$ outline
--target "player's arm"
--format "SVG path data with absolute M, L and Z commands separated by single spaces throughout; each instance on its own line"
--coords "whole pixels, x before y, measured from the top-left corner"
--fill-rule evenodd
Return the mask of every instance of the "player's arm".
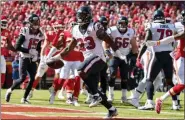
M 138 59 L 141 59 L 142 54 L 143 55 L 147 48 L 146 43 L 147 41 L 152 40 L 152 33 L 150 29 L 147 29 L 145 38 L 144 42 L 145 41 L 142 47 L 141 48 L 141 49 L 138 55 Z
M 15 46 L 15 50 L 18 51 L 25 53 L 29 53 L 29 49 L 25 48 L 22 47 L 22 43 L 23 44 L 25 40 L 25 36 L 21 34 L 20 33 L 19 37 L 16 42 Z
M 55 60 L 63 58 L 64 56 L 68 55 L 71 50 L 75 50 L 74 49 L 77 44 L 77 40 L 75 38 L 71 38 L 71 42 L 68 44 L 70 45 L 68 45 L 58 54 L 53 57 L 51 58 L 53 59 L 57 59 Z
M 149 41 L 146 43 L 148 47 L 149 46 L 158 46 L 159 45 L 168 44 L 178 40 L 183 39 L 185 38 L 185 31 L 184 31 L 182 32 L 181 32 L 175 35 L 167 37 L 161 40 L 155 41 Z
M 131 43 L 130 41 L 132 48 L 132 52 L 133 54 L 137 54 L 138 52 L 138 47 L 136 42 L 136 38 L 134 36 L 131 40 Z
M 11 38 L 7 38 L 7 48 L 10 50 L 15 52 L 16 50 L 13 46 L 10 39 Z

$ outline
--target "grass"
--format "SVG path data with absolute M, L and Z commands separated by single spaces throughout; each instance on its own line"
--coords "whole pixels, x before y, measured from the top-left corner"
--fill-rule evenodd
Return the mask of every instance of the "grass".
M 161 114 L 157 114 L 156 112 L 151 110 L 147 111 L 143 111 L 135 109 L 136 108 L 126 103 L 120 103 L 121 93 L 120 91 L 115 91 L 115 100 L 113 104 L 115 106 L 118 108 L 119 117 L 141 118 L 152 118 L 171 119 L 184 119 L 184 94 L 182 93 L 180 97 L 182 108 L 178 111 L 171 110 L 172 102 L 171 98 L 169 98 L 165 101 L 163 105 Z M 64 101 L 59 100 L 56 96 L 56 99 L 53 105 L 50 105 L 48 101 L 49 97 L 49 92 L 46 90 L 35 90 L 34 93 L 33 97 L 30 101 L 32 106 L 36 105 L 37 106 L 45 106 L 50 107 L 63 108 L 79 110 L 83 110 L 92 112 L 95 114 L 89 114 L 89 116 L 105 116 L 105 115 L 107 111 L 105 108 L 100 105 L 96 107 L 92 108 L 89 108 L 87 104 L 84 104 L 84 103 L 86 96 L 82 95 L 80 95 L 79 99 L 80 107 L 70 106 L 64 103 L 66 102 Z M 11 98 L 10 103 L 13 104 L 20 104 L 20 101 L 24 93 L 24 91 L 22 90 L 15 90 L 12 95 Z M 2 104 L 6 103 L 4 99 L 5 94 L 6 90 L 4 89 L 2 89 L 1 94 L 1 104 Z M 63 113 L 59 114 L 60 113 L 54 113 L 54 115 L 61 116 L 69 115 L 71 116 L 75 115 L 74 116 L 77 114 L 72 114 L 68 113 L 64 114 Z M 142 99 L 141 98 L 140 104 L 143 106 L 146 100 L 146 93 Z M 158 92 L 155 94 L 155 98 L 160 96 L 164 93 L 160 93 Z M 87 116 L 87 114 L 81 114 L 77 116 Z M 38 114 L 38 113 L 31 112 L 33 113 L 27 113 L 30 114 Z M 129 92 L 128 95 L 129 97 Z

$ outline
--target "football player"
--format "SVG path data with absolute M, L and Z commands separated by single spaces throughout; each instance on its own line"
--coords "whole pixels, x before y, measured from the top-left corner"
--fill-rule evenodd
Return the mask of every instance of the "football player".
M 170 55 L 169 54 L 173 49 L 172 45 L 168 44 L 169 45 L 163 45 L 152 47 L 151 48 L 152 53 L 152 57 L 149 63 L 147 73 L 147 83 L 146 87 L 147 95 L 147 101 L 145 105 L 138 108 L 139 109 L 143 110 L 154 109 L 153 97 L 154 93 L 154 87 L 153 82 L 156 78 L 160 71 L 163 69 L 167 84 L 167 85 L 172 86 L 173 86 L 172 78 L 173 74 L 173 68 L 172 59 Z M 153 22 L 149 24 L 148 28 L 146 32 L 145 41 L 150 41 L 148 40 L 155 41 L 162 39 L 166 37 L 171 36 L 175 33 L 176 30 L 174 25 L 173 24 L 165 23 L 165 19 L 164 14 L 161 10 L 158 10 L 154 12 L 153 18 Z M 146 50 L 147 48 L 146 43 L 141 49 L 138 59 L 140 59 L 142 55 Z M 173 101 L 173 106 L 175 107 L 177 103 L 177 99 L 176 96 L 174 96 L 172 97 Z
M 138 50 L 135 37 L 135 32 L 132 28 L 128 28 L 128 20 L 125 16 L 121 16 L 117 22 L 117 26 L 113 26 L 107 29 L 107 33 L 112 37 L 115 43 L 121 52 L 122 55 L 126 57 L 124 59 L 120 58 L 119 57 L 113 50 L 106 47 L 105 50 L 110 59 L 109 62 L 110 75 L 109 88 L 108 101 L 112 102 L 114 98 L 114 88 L 116 76 L 118 67 L 119 67 L 120 71 L 121 79 L 121 83 L 122 93 L 121 102 L 126 102 L 127 98 L 126 96 L 127 88 L 128 71 L 128 67 L 127 58 L 130 53 L 131 52 L 133 56 L 137 57 L 137 52 Z M 103 46 L 107 46 L 109 45 L 105 45 Z
M 9 49 L 13 51 L 15 51 L 15 48 L 12 46 L 11 41 L 11 37 L 10 32 L 7 28 L 8 26 L 8 22 L 6 16 L 3 16 L 2 14 L 1 19 L 1 59 L 0 57 L 1 61 L 0 63 L 1 75 L 1 87 L 3 87 L 5 81 L 6 65 L 6 61 L 4 57 L 5 53 L 6 50 Z
M 16 42 L 15 49 L 18 51 L 20 51 L 20 55 L 21 55 L 19 63 L 19 69 L 20 79 L 15 81 L 13 85 L 7 90 L 5 97 L 6 102 L 9 102 L 12 91 L 22 83 L 26 78 L 27 72 L 28 72 L 30 79 L 29 83 L 27 87 L 24 95 L 22 99 L 21 98 L 21 103 L 27 104 L 31 103 L 27 100 L 27 97 L 32 87 L 37 68 L 37 64 L 36 63 L 38 59 L 38 56 L 39 50 L 41 46 L 41 41 L 45 39 L 43 32 L 40 29 L 40 19 L 38 15 L 34 14 L 32 14 L 29 18 L 29 27 L 24 27 L 21 29 L 19 37 L 17 41 Z
M 156 99 L 156 103 L 155 107 L 156 111 L 158 114 L 160 113 L 163 101 L 167 99 L 170 95 L 171 96 L 175 95 L 184 90 L 185 86 L 184 79 L 184 67 L 185 49 L 185 11 L 184 9 L 181 13 L 183 18 L 182 22 L 179 22 L 175 23 L 175 26 L 177 29 L 178 34 L 177 34 L 173 36 L 167 37 L 161 40 L 153 41 L 147 41 L 147 46 L 153 46 L 164 45 L 168 44 L 177 40 L 179 40 L 179 44 L 178 46 L 175 54 L 172 54 L 172 56 L 174 59 L 174 64 L 177 76 L 177 78 L 178 84 L 176 85 L 172 88 L 169 91 L 159 98 Z
M 97 87 L 97 83 L 99 79 L 99 74 L 106 65 L 106 60 L 105 58 L 101 40 L 105 40 L 112 48 L 115 52 L 117 54 L 122 58 L 124 57 L 121 53 L 117 48 L 112 40 L 109 36 L 105 31 L 101 23 L 92 21 L 92 12 L 89 6 L 81 6 L 77 12 L 77 19 L 78 25 L 75 25 L 72 30 L 72 40 L 68 46 L 60 53 L 50 59 L 54 61 L 62 58 L 65 56 L 72 50 L 77 46 L 78 50 L 82 51 L 84 58 L 84 60 L 78 69 L 79 74 L 80 76 L 84 81 L 90 90 L 92 95 L 93 95 L 93 100 L 89 106 L 89 107 L 93 107 L 100 103 L 105 106 L 108 110 L 108 114 L 107 114 L 106 118 L 111 118 L 117 115 L 117 109 L 109 103 L 108 102 L 104 95 L 99 91 Z

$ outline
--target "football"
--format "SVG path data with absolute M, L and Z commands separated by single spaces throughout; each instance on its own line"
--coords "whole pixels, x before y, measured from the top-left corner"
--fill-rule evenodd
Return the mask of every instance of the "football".
M 51 68 L 54 69 L 58 69 L 62 67 L 63 67 L 64 64 L 62 60 L 61 60 L 50 59 L 46 60 L 46 64 Z

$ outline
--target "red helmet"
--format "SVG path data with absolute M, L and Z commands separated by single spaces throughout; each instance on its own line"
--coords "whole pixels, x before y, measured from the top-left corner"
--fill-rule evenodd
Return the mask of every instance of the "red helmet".
M 7 18 L 6 16 L 1 16 L 1 27 L 2 29 L 6 29 L 8 27 L 8 23 Z
M 56 29 L 58 28 L 63 30 L 65 26 L 64 26 L 62 21 L 60 20 L 59 20 L 54 23 L 53 24 L 53 28 Z

